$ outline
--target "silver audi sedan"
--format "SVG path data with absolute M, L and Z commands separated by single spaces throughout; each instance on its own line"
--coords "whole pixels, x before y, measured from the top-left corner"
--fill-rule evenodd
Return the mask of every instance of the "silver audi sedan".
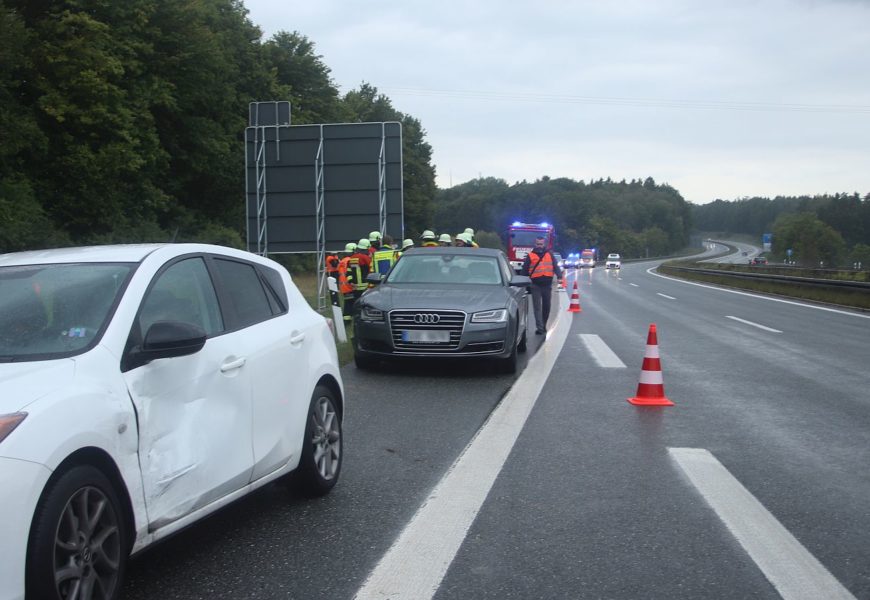
M 353 317 L 355 364 L 364 369 L 375 367 L 380 360 L 413 357 L 455 358 L 480 357 L 496 359 L 503 372 L 516 372 L 517 354 L 526 350 L 528 312 L 527 288 L 531 279 L 515 274 L 501 250 L 476 248 L 440 247 L 436 248 L 415 248 L 405 253 L 386 276 L 374 274 L 368 276 L 373 285 L 355 304 Z

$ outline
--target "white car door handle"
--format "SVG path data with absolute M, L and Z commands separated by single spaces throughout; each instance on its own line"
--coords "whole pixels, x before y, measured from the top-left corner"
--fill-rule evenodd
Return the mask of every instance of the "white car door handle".
M 245 358 L 241 358 L 225 363 L 221 365 L 220 370 L 223 373 L 236 369 L 241 368 L 245 364 L 246 360 Z
M 302 342 L 305 338 L 305 333 L 299 333 L 299 334 L 292 336 L 290 339 L 291 344 L 298 344 Z

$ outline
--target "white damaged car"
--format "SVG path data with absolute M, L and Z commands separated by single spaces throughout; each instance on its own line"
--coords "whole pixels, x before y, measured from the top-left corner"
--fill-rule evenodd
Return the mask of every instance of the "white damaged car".
M 315 496 L 329 492 L 338 479 L 342 462 L 342 422 L 344 395 L 334 340 L 326 320 L 309 307 L 284 268 L 269 259 L 225 247 L 191 244 L 162 244 L 61 249 L 0 255 L 0 482 L 0 599 L 118 598 L 128 557 L 261 486 L 278 479 L 292 481 L 304 493 Z

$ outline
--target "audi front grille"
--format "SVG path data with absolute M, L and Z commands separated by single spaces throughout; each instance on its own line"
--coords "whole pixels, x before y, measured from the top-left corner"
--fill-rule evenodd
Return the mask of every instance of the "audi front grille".
M 466 313 L 462 311 L 430 310 L 406 310 L 394 310 L 389 313 L 389 320 L 394 348 L 397 353 L 434 353 L 443 352 L 447 353 L 458 350 L 466 318 Z M 411 341 L 407 338 L 417 335 L 425 335 L 420 332 L 427 332 L 426 335 L 438 336 L 444 334 L 428 332 L 447 332 L 447 337 L 442 341 Z

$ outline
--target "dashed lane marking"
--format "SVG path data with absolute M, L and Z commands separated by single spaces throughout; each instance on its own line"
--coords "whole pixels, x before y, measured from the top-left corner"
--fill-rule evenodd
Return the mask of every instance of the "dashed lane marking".
M 733 316 L 726 316 L 726 318 L 746 324 L 763 330 L 775 333 L 781 333 L 783 331 L 772 328 L 756 323 Z
M 594 334 L 578 334 L 595 361 L 600 367 L 609 368 L 626 368 L 626 366 L 619 358 L 599 336 Z
M 779 593 L 786 600 L 856 600 L 853 596 L 706 448 L 668 448 L 669 453 L 691 482 Z
M 656 294 L 667 299 L 674 300 L 676 300 L 676 298 L 662 293 L 658 293 Z

